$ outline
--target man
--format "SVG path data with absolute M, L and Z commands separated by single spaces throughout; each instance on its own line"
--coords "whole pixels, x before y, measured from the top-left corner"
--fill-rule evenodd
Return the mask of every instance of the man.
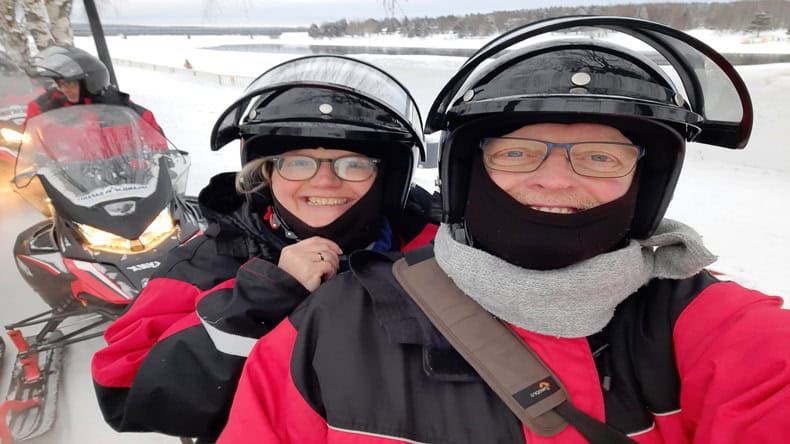
M 677 181 L 687 139 L 728 147 L 744 147 L 752 126 L 748 92 L 732 66 L 706 45 L 676 30 L 646 21 L 607 17 L 568 17 L 543 21 L 508 33 L 477 52 L 444 87 L 427 120 L 428 130 L 444 130 L 440 171 L 444 222 L 430 251 L 407 255 L 407 264 L 434 254 L 438 270 L 434 285 L 419 289 L 425 300 L 438 299 L 440 283 L 448 280 L 528 345 L 565 389 L 576 411 L 567 425 L 547 432 L 520 420 L 485 380 L 492 382 L 480 361 L 468 363 L 453 349 L 458 337 L 442 336 L 393 275 L 393 258 L 367 253 L 352 256 L 352 272 L 322 286 L 280 326 L 256 344 L 248 359 L 221 443 L 267 442 L 442 443 L 580 443 L 585 442 L 784 443 L 790 435 L 790 311 L 781 310 L 782 301 L 715 278 L 703 268 L 715 261 L 693 229 L 663 217 Z M 637 38 L 663 56 L 682 81 L 688 101 L 655 63 L 633 50 L 588 39 L 566 40 L 561 31 L 590 27 L 594 36 L 615 30 Z M 725 113 L 704 108 L 706 94 L 732 101 Z M 533 36 L 541 44 L 512 48 Z M 539 397 L 546 385 L 527 393 Z
M 83 50 L 72 46 L 52 46 L 42 51 L 34 58 L 33 65 L 40 77 L 49 78 L 55 82 L 55 86 L 48 89 L 28 105 L 25 123 L 33 117 L 51 110 L 81 104 L 92 104 L 97 103 L 127 106 L 131 108 L 156 130 L 162 132 L 151 111 L 130 101 L 129 95 L 118 90 L 110 83 L 109 70 L 99 59 Z

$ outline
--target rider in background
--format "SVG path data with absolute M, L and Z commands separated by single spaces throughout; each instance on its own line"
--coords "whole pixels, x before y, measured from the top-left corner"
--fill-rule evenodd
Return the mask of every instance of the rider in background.
M 81 104 L 110 104 L 130 107 L 155 129 L 162 132 L 151 111 L 131 101 L 129 95 L 120 91 L 110 83 L 109 70 L 99 59 L 83 50 L 72 46 L 52 46 L 38 53 L 32 64 L 38 76 L 52 79 L 56 85 L 47 89 L 38 97 L 28 104 L 25 123 L 32 117 L 51 110 Z

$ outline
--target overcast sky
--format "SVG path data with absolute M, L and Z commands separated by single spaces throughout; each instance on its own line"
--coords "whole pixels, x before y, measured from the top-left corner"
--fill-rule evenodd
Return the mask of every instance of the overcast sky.
M 154 24 L 257 25 L 306 25 L 342 19 L 381 18 L 389 16 L 390 12 L 384 5 L 393 2 L 381 0 L 215 0 L 211 2 L 206 0 L 97 0 L 103 23 L 142 24 Z M 470 13 L 556 6 L 627 3 L 629 0 L 399 0 L 393 15 L 398 18 L 427 16 L 431 17 L 452 14 L 461 15 Z M 74 21 L 86 22 L 81 1 L 74 1 Z M 630 0 L 631 3 L 644 3 L 650 0 Z

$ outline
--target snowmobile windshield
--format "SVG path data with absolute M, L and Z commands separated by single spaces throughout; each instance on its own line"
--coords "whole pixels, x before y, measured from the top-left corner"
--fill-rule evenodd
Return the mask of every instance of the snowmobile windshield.
M 481 99 L 480 93 L 491 94 L 495 92 L 475 90 L 475 85 L 488 76 L 496 75 L 497 59 L 524 48 L 550 45 L 553 40 L 575 38 L 590 41 L 605 41 L 630 49 L 660 66 L 681 95 L 673 99 L 676 105 L 702 117 L 696 121 L 684 121 L 700 130 L 691 133 L 696 141 L 729 148 L 744 148 L 751 132 L 753 117 L 752 105 L 745 84 L 733 67 L 723 56 L 704 43 L 685 33 L 657 23 L 632 18 L 597 16 L 572 16 L 542 20 L 510 31 L 489 42 L 469 58 L 439 94 L 426 119 L 426 133 L 447 129 L 447 120 L 473 113 L 480 113 L 481 109 L 469 109 L 475 106 L 495 110 L 498 105 Z M 590 105 L 584 102 L 583 88 L 564 94 L 569 100 L 542 101 L 538 104 L 539 95 L 526 96 L 516 93 L 521 86 L 514 84 L 508 109 L 547 112 L 585 112 Z M 645 116 L 662 116 L 664 108 L 650 103 L 641 103 L 640 108 L 645 110 Z M 624 115 L 631 105 L 613 95 L 608 106 L 617 107 L 618 100 L 624 105 L 611 112 Z M 496 91 L 498 97 L 508 97 L 508 91 Z M 559 98 L 559 94 L 550 92 L 551 98 Z M 680 120 L 675 116 L 668 116 L 667 120 Z M 529 77 L 530 83 L 541 80 Z M 467 102 L 476 104 L 467 106 Z
M 132 198 L 146 198 L 157 190 L 161 168 L 167 168 L 174 190 L 183 193 L 189 162 L 184 153 L 178 150 L 157 130 L 152 127 L 130 108 L 111 105 L 77 105 L 57 109 L 34 117 L 28 121 L 16 161 L 14 183 L 22 195 L 35 178 L 42 177 L 74 205 L 88 207 L 101 203 Z
M 373 66 L 358 60 L 337 56 L 320 55 L 291 60 L 268 70 L 251 83 L 246 89 L 242 97 L 227 109 L 215 128 L 216 140 L 212 140 L 212 149 L 216 150 L 239 137 L 239 126 L 249 119 L 254 120 L 254 111 L 262 101 L 268 100 L 280 91 L 297 86 L 322 88 L 347 92 L 363 98 L 389 111 L 400 123 L 395 126 L 382 121 L 372 122 L 360 116 L 346 116 L 347 124 L 352 126 L 371 127 L 376 123 L 381 126 L 380 131 L 403 132 L 409 137 L 417 141 L 423 141 L 421 117 L 415 101 L 407 89 L 397 80 L 385 72 Z

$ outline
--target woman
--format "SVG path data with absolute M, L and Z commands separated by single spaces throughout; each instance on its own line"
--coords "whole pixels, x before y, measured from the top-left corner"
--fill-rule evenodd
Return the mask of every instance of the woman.
M 432 199 L 425 191 L 410 186 L 412 170 L 423 147 L 419 113 L 410 94 L 397 80 L 374 66 L 346 57 L 316 56 L 293 60 L 266 71 L 221 115 L 211 134 L 213 151 L 241 138 L 242 171 L 216 175 L 198 197 L 210 225 L 204 234 L 173 253 L 158 276 L 149 283 L 127 313 L 111 325 L 105 334 L 108 346 L 95 354 L 91 367 L 100 406 L 107 422 L 118 431 L 152 431 L 213 441 L 223 427 L 246 354 L 256 339 L 267 333 L 321 283 L 347 268 L 347 255 L 354 250 L 397 251 L 428 243 L 437 227 L 428 223 Z

